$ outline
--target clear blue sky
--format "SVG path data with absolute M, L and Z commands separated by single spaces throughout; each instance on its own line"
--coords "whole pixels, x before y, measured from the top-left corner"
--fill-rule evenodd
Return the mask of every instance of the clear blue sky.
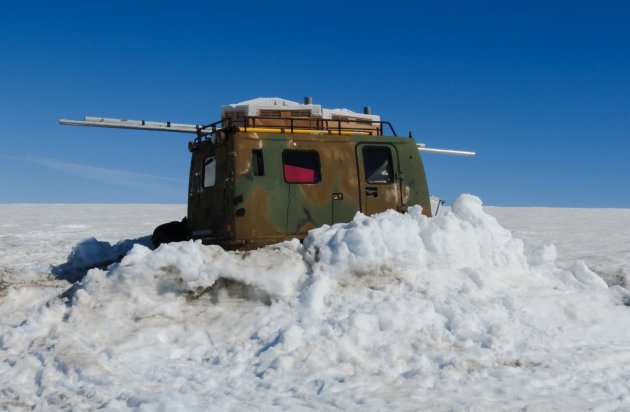
M 4 1 L 0 6 L 0 202 L 87 203 L 185 203 L 187 198 L 188 135 L 107 129 L 61 127 L 57 122 L 60 117 L 78 119 L 86 115 L 194 123 L 217 121 L 221 105 L 258 97 L 276 96 L 298 101 L 309 95 L 326 108 L 345 107 L 359 112 L 365 104 L 393 123 L 401 135 L 412 129 L 417 140 L 434 147 L 475 150 L 475 159 L 424 154 L 431 192 L 451 202 L 460 192 L 479 195 L 485 204 L 508 206 L 630 207 L 630 7 L 628 2 L 378 2 L 195 2 L 185 1 L 33 2 Z

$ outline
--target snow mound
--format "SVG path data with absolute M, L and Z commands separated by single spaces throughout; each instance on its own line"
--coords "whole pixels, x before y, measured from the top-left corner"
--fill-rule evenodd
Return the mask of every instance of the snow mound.
M 589 360 L 589 355 L 603 350 L 630 358 L 630 352 L 614 352 L 629 336 L 628 293 L 622 288 L 610 288 L 581 261 L 568 271 L 555 266 L 556 250 L 551 245 L 525 253 L 524 244 L 484 211 L 479 198 L 463 194 L 445 215 L 427 219 L 416 206 L 404 214 L 390 211 L 369 217 L 358 213 L 351 222 L 313 229 L 302 244 L 294 240 L 248 252 L 228 252 L 193 241 L 162 245 L 154 251 L 136 243 L 118 265 L 90 270 L 67 306 L 61 301 L 42 306 L 21 326 L 1 329 L 0 345 L 5 361 L 0 368 L 0 383 L 7 398 L 22 406 L 46 405 L 51 408 L 163 409 L 206 410 L 209 405 L 221 405 L 221 409 L 419 409 L 460 409 L 474 401 L 480 409 L 560 406 L 569 409 L 599 405 L 612 394 L 628 393 L 628 383 L 606 386 L 606 364 Z M 563 386 L 545 377 L 550 367 L 562 374 L 597 378 L 601 383 L 585 394 L 583 386 Z M 236 284 L 257 296 L 265 295 L 266 306 L 256 300 L 234 299 L 225 285 Z M 580 341 L 585 359 L 578 361 L 564 353 Z M 630 408 L 630 399 L 617 396 L 615 408 Z M 496 387 L 496 397 L 476 398 L 479 389 L 491 394 Z M 533 375 L 548 385 L 526 385 Z M 214 294 L 200 295 L 210 287 Z
M 553 266 L 556 258 L 555 248 L 548 246 L 526 255 L 522 241 L 515 238 L 491 216 L 484 213 L 480 198 L 465 194 L 456 200 L 449 214 L 430 219 L 422 215 L 420 206 L 413 207 L 405 214 L 389 211 L 370 217 L 359 213 L 351 222 L 313 229 L 301 245 L 297 240 L 290 241 L 248 252 L 227 252 L 217 246 L 207 246 L 191 241 L 163 245 L 154 251 L 136 241 L 124 241 L 112 247 L 109 243 L 88 239 L 77 246 L 69 258 L 69 263 L 78 267 L 115 258 L 123 251 L 128 251 L 127 255 L 107 272 L 91 271 L 84 281 L 86 289 L 95 278 L 105 278 L 115 285 L 129 287 L 130 283 L 160 294 L 170 292 L 178 294 L 202 291 L 221 279 L 228 279 L 262 290 L 274 298 L 289 300 L 299 295 L 301 304 L 312 309 L 319 308 L 326 294 L 315 296 L 318 290 L 355 284 L 369 287 L 379 284 L 406 282 L 414 286 L 453 288 L 491 292 L 507 287 L 606 287 L 602 280 L 582 263 L 577 263 L 573 271 L 563 271 Z
M 118 261 L 128 253 L 134 245 L 139 244 L 148 247 L 153 246 L 149 235 L 135 239 L 128 239 L 120 241 L 113 245 L 105 241 L 100 241 L 92 237 L 84 240 L 77 244 L 72 250 L 65 263 L 51 267 L 51 272 L 55 277 L 72 282 L 80 280 L 86 273 L 90 269 L 96 267 L 106 267 Z

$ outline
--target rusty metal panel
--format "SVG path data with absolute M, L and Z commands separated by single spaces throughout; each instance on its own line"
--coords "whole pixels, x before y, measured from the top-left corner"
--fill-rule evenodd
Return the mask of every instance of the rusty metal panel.
M 289 189 L 283 180 L 281 155 L 282 151 L 289 146 L 286 139 L 274 139 L 265 134 L 249 133 L 236 133 L 233 135 L 235 156 L 234 195 L 233 204 L 236 212 L 234 226 L 236 239 L 251 241 L 272 243 L 286 238 L 286 218 Z M 263 162 L 263 175 L 255 175 L 254 161 L 254 151 L 260 151 Z

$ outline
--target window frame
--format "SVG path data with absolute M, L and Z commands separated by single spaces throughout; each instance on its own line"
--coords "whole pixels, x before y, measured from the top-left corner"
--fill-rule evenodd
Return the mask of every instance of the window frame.
M 256 177 L 265 176 L 265 170 L 263 150 L 261 149 L 253 149 L 252 152 L 251 165 L 252 171 L 252 175 Z
M 395 183 L 396 179 L 396 173 L 394 169 L 394 158 L 391 147 L 384 145 L 367 145 L 362 147 L 362 155 L 363 169 L 364 179 L 367 184 L 374 185 L 385 185 Z M 366 167 L 366 152 L 371 150 L 373 151 L 378 150 L 386 150 L 388 154 L 389 168 L 387 169 L 391 172 L 388 181 L 374 181 L 369 180 L 368 171 Z M 375 172 L 378 169 L 374 169 Z
M 217 168 L 217 156 L 208 154 L 209 155 L 204 156 L 202 185 L 203 189 L 215 187 L 216 186 Z M 212 168 L 214 172 L 213 175 L 212 184 L 206 184 L 208 167 L 208 166 L 212 164 Z M 213 158 L 209 163 L 208 158 Z

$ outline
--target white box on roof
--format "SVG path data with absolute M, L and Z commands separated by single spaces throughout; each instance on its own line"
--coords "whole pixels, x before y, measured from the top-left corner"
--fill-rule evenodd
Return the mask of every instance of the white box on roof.
M 362 119 L 380 122 L 380 116 L 369 114 L 359 113 L 346 109 L 322 109 L 321 105 L 317 104 L 302 104 L 289 100 L 276 97 L 261 97 L 233 104 L 223 105 L 221 109 L 222 111 L 222 117 L 231 117 L 234 112 L 241 113 L 246 116 L 260 116 L 264 117 L 265 112 L 273 111 L 284 112 L 296 112 L 302 117 L 312 117 L 326 119 L 341 119 L 345 118 L 352 119 Z
M 308 115 L 303 117 L 322 117 L 322 110 L 321 105 L 311 104 L 301 104 L 289 100 L 276 97 L 265 98 L 261 97 L 233 104 L 230 104 L 222 106 L 222 116 L 225 116 L 227 112 L 240 112 L 247 116 L 261 116 L 261 111 L 265 111 L 269 110 L 274 111 L 308 111 Z

